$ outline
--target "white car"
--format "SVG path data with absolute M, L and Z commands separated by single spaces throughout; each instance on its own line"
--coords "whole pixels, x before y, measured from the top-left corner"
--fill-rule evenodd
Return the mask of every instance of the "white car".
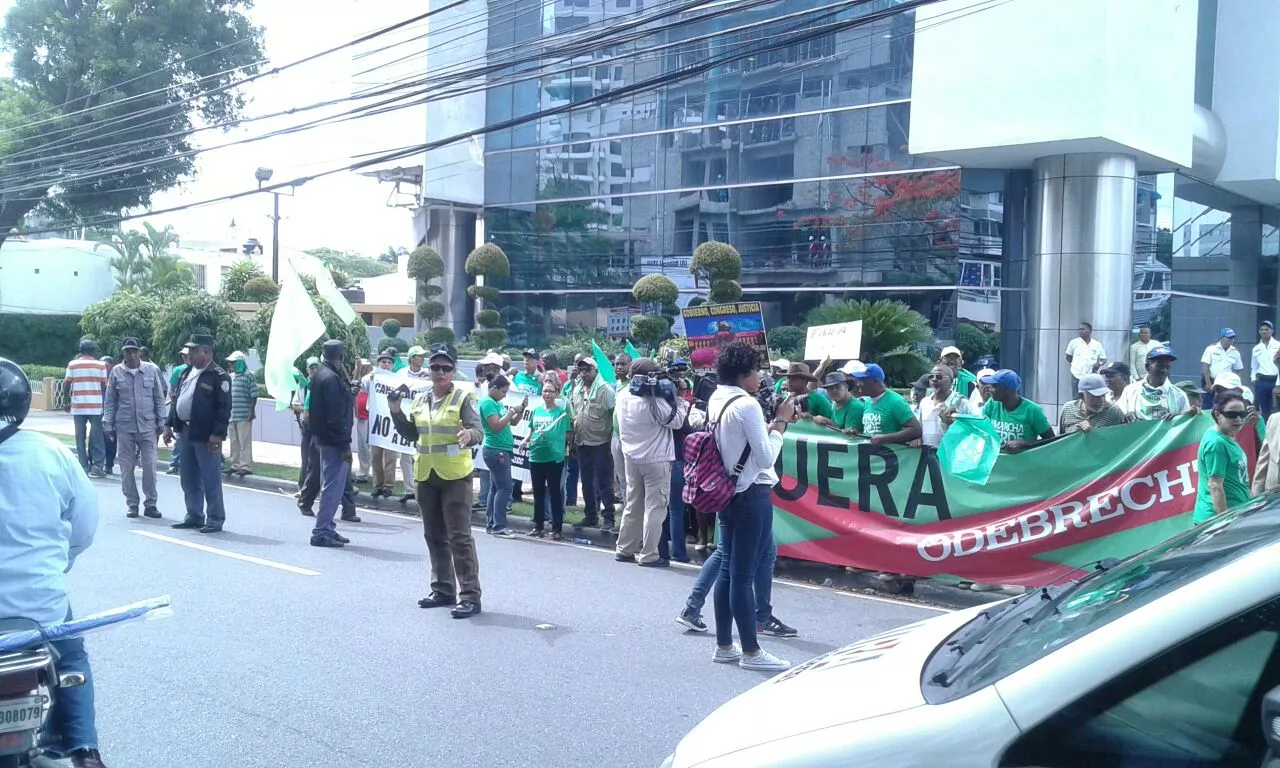
M 1119 564 L 1113 560 L 1077 583 L 1048 587 L 999 604 L 943 615 L 880 635 L 817 658 L 770 679 L 719 708 L 687 735 L 663 768 L 827 768 L 1124 768 L 1257 767 L 1269 765 L 1268 740 L 1280 744 L 1280 495 L 1262 498 Z

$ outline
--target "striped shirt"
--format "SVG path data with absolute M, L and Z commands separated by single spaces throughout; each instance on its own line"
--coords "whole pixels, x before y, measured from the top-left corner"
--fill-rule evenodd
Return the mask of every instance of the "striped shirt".
M 257 392 L 255 378 L 249 373 L 237 373 L 232 376 L 231 388 L 232 402 L 230 421 L 243 421 L 249 419 Z
M 84 355 L 69 362 L 65 376 L 70 389 L 71 414 L 76 415 L 102 415 L 104 407 L 104 389 L 107 379 L 105 363 L 91 356 Z

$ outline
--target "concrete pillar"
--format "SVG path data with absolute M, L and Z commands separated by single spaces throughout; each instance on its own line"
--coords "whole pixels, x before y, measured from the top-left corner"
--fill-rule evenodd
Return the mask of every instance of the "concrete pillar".
M 1065 348 L 1083 320 L 1091 323 L 1110 360 L 1122 360 L 1132 333 L 1132 304 L 1133 248 L 1136 200 L 1136 160 L 1131 155 L 1082 153 L 1038 158 L 1033 168 L 1027 231 L 1027 318 L 1030 353 L 1022 371 L 1024 395 L 1043 406 L 1054 423 L 1060 406 L 1076 396 L 1065 358 Z
M 458 339 L 464 338 L 470 330 L 471 318 L 470 301 L 465 291 L 470 282 L 464 268 L 466 259 L 475 246 L 476 212 L 465 209 L 450 207 L 434 207 L 427 210 L 427 226 L 425 244 L 438 252 L 444 261 L 445 273 L 440 282 L 443 292 L 439 300 L 445 305 L 445 315 L 439 323 L 453 330 Z

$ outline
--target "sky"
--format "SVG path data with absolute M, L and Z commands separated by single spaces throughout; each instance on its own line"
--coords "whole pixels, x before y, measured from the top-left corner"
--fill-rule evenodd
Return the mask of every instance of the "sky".
M 229 133 L 210 131 L 197 134 L 200 153 L 195 178 L 180 188 L 156 194 L 152 209 L 168 208 L 255 188 L 255 169 L 266 166 L 274 170 L 273 183 L 349 164 L 352 155 L 398 148 L 425 140 L 425 109 L 421 108 L 221 149 L 217 146 L 293 125 L 306 118 L 295 116 L 246 125 Z M 391 246 L 413 247 L 411 217 L 408 208 L 387 206 L 393 186 L 346 172 L 307 183 L 281 199 L 280 239 L 282 247 L 302 250 L 324 246 L 376 256 Z M 416 7 L 391 0 L 308 0 L 303 16 L 298 0 L 257 0 L 250 17 L 265 30 L 265 48 L 272 67 L 287 64 L 419 12 Z M 353 72 L 368 66 L 366 62 L 354 62 L 350 48 L 295 69 L 250 83 L 243 90 L 249 101 L 245 116 L 265 114 L 350 94 Z M 185 242 L 243 242 L 253 236 L 270 248 L 272 195 L 264 194 L 144 219 L 157 226 L 172 225 Z M 15 0 L 0 0 L 0 13 L 6 12 Z M 419 26 L 404 37 L 423 34 L 426 27 Z M 142 228 L 137 219 L 124 227 Z M 346 104 L 329 111 L 351 108 Z M 409 51 L 407 44 L 396 55 Z

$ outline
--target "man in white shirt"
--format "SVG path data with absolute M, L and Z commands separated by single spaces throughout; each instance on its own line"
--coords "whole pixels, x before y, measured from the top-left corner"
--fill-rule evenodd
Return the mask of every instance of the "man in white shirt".
M 1087 322 L 1082 322 L 1079 327 L 1078 336 L 1069 342 L 1065 351 L 1065 359 L 1069 366 L 1070 372 L 1076 382 L 1084 376 L 1098 371 L 1107 361 L 1107 354 L 1101 342 L 1092 337 L 1092 325 Z M 1073 387 L 1078 385 L 1073 382 Z
M 1202 409 L 1209 410 L 1213 408 L 1213 391 L 1214 382 L 1221 374 L 1242 371 L 1244 366 L 1239 351 L 1234 347 L 1236 335 L 1235 331 L 1229 327 L 1220 329 L 1218 342 L 1207 347 L 1201 359 L 1201 368 L 1203 383 L 1206 392 L 1202 399 Z
M 673 432 L 681 427 L 689 414 L 689 404 L 677 396 L 670 379 L 657 377 L 658 366 L 652 359 L 640 358 L 631 365 L 631 378 L 634 385 L 616 392 L 616 406 L 620 447 L 626 472 L 626 500 L 619 527 L 616 557 L 619 562 L 635 562 L 644 567 L 669 567 L 670 561 L 659 557 L 658 550 L 669 501 L 671 478 L 671 465 L 675 458 Z
M 1151 328 L 1143 325 L 1139 330 L 1139 339 L 1129 347 L 1127 363 L 1133 372 L 1140 372 L 1144 370 L 1151 350 L 1157 346 L 1161 346 L 1161 342 L 1152 338 Z
M 1169 380 L 1170 367 L 1177 358 L 1169 347 L 1161 345 L 1153 348 L 1148 354 L 1148 359 L 1145 365 L 1146 376 L 1128 385 L 1116 400 L 1116 404 L 1130 421 L 1170 419 L 1182 413 L 1199 413 L 1199 403 L 1191 403 L 1186 394 Z
M 952 369 L 948 365 L 941 364 L 934 366 L 928 376 L 931 393 L 913 407 L 922 428 L 921 445 L 937 448 L 946 430 L 952 422 L 955 414 L 975 415 L 976 411 L 968 399 L 963 397 L 955 388 Z
M 1263 321 L 1258 330 L 1259 342 L 1253 347 L 1251 359 L 1251 378 L 1255 403 L 1264 421 L 1272 414 L 1275 387 L 1279 370 L 1275 359 L 1280 353 L 1280 342 L 1274 338 L 1274 324 L 1270 321 Z

